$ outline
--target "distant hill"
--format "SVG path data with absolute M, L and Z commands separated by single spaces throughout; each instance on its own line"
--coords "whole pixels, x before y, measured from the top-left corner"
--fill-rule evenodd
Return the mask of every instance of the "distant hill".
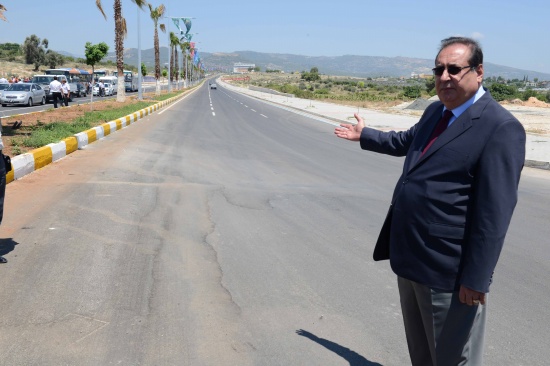
M 253 63 L 263 71 L 267 69 L 280 70 L 287 72 L 295 72 L 308 71 L 313 67 L 317 67 L 322 74 L 356 77 L 410 77 L 412 73 L 423 74 L 429 74 L 433 65 L 433 59 L 425 59 L 402 57 L 388 57 L 347 55 L 334 57 L 322 56 L 315 57 L 291 54 L 263 53 L 251 51 L 238 51 L 231 53 L 214 53 L 200 52 L 201 59 L 207 68 L 219 70 L 226 72 L 232 72 L 234 62 Z M 498 65 L 493 63 L 484 63 L 486 77 L 500 76 L 506 79 L 522 79 L 527 76 L 530 81 L 536 78 L 540 80 L 550 80 L 550 74 Z M 154 48 L 142 50 L 141 59 L 149 71 L 154 69 Z M 125 64 L 137 65 L 137 48 L 125 49 L 124 60 Z M 162 66 L 168 62 L 168 47 L 160 47 L 160 61 Z M 115 53 L 111 51 L 105 59 L 116 61 Z M 181 53 L 179 59 L 181 63 Z

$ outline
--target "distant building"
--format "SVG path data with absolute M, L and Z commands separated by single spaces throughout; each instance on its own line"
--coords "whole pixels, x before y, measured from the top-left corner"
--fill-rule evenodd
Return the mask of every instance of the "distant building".
M 412 72 L 410 78 L 413 79 L 426 79 L 433 78 L 433 74 L 428 74 Z
M 251 72 L 248 70 L 252 69 L 253 70 L 256 66 L 255 64 L 247 63 L 234 63 L 233 72 L 233 73 L 237 73 L 242 74 Z

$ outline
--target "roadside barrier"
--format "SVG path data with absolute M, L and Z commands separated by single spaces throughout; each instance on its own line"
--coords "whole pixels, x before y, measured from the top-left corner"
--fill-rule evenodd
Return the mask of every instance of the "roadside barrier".
M 107 122 L 85 131 L 76 134 L 61 141 L 56 143 L 52 143 L 42 147 L 34 149 L 26 153 L 11 158 L 12 170 L 6 174 L 6 183 L 9 183 L 63 158 L 69 154 L 109 135 L 136 122 L 150 114 L 188 94 L 189 93 L 183 93 L 179 95 L 157 103 L 153 105 L 113 121 Z

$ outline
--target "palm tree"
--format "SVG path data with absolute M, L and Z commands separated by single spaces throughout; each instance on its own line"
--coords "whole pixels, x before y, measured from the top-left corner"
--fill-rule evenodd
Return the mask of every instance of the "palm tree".
M 181 42 L 180 45 L 183 62 L 183 68 L 182 72 L 184 72 L 184 78 L 185 82 L 184 85 L 185 87 L 188 81 L 187 68 L 188 62 L 187 55 L 187 51 L 190 47 L 190 43 L 187 41 L 183 41 L 183 37 Z
M 127 34 L 126 20 L 122 15 L 122 9 L 121 0 L 114 0 L 114 4 L 113 6 L 114 10 L 115 32 L 115 42 L 116 60 L 118 76 L 117 102 L 125 102 L 125 97 L 124 66 L 123 58 L 124 46 L 123 41 Z M 146 0 L 132 0 L 141 10 L 146 3 Z M 101 0 L 96 0 L 96 5 L 103 15 L 106 20 L 107 18 L 102 8 Z
M 170 32 L 170 39 L 171 55 L 170 66 L 171 74 L 170 79 L 172 82 L 175 78 L 176 82 L 178 79 L 178 61 L 177 46 L 178 46 L 180 42 L 178 37 L 176 36 L 174 32 Z
M 159 26 L 162 32 L 165 32 L 165 24 L 158 24 L 159 19 L 164 16 L 165 8 L 163 4 L 159 5 L 157 8 L 153 8 L 151 4 L 148 4 L 150 11 L 150 16 L 154 23 L 154 41 L 155 63 L 156 92 L 157 95 L 160 95 L 160 78 L 161 74 L 160 65 L 160 54 L 158 32 L 157 25 Z
M 3 13 L 8 10 L 1 4 L 0 5 L 0 19 L 5 20 L 3 21 L 7 21 L 7 20 L 4 15 Z

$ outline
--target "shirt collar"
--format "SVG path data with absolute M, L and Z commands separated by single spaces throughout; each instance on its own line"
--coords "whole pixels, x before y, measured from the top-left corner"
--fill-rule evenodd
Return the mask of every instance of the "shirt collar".
M 449 120 L 449 125 L 454 122 L 457 118 L 471 106 L 476 102 L 484 95 L 486 91 L 485 90 L 481 85 L 475 95 L 470 98 L 470 99 L 458 107 L 451 110 L 452 114 L 453 112 L 453 117 Z M 444 107 L 443 112 L 448 108 Z

